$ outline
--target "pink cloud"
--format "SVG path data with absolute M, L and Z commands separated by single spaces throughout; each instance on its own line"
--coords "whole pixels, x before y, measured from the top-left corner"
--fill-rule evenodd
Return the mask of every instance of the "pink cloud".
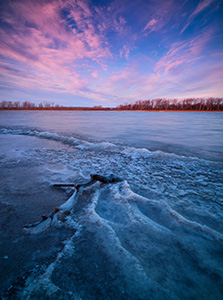
M 202 53 L 205 46 L 209 41 L 211 38 L 211 31 L 204 33 L 197 37 L 186 41 L 178 42 L 174 43 L 171 47 L 171 48 L 157 63 L 155 67 L 155 71 L 160 71 L 165 73 L 166 75 L 169 74 L 177 69 L 177 67 L 182 66 L 188 68 L 188 64 L 194 63 L 196 61 L 202 58 Z
M 22 63 L 25 71 L 25 80 L 18 80 L 25 88 L 30 83 L 30 87 L 34 86 L 42 86 L 43 89 L 52 89 L 56 86 L 66 89 L 73 88 L 72 93 L 85 86 L 86 80 L 81 79 L 80 72 L 76 69 L 80 69 L 81 61 L 88 59 L 99 64 L 104 69 L 104 60 L 112 56 L 107 45 L 105 37 L 96 30 L 93 16 L 86 2 L 82 1 L 59 1 L 45 2 L 21 1 L 19 2 L 11 2 L 10 10 L 4 14 L 4 21 L 11 25 L 14 30 L 2 29 L 0 31 L 1 40 L 0 45 L 0 53 L 8 63 L 8 67 L 15 65 L 20 68 Z M 69 18 L 76 23 L 76 28 L 67 29 L 65 20 L 61 17 L 61 9 L 69 8 Z M 8 74 L 8 78 L 15 82 L 16 72 L 13 76 Z
M 202 2 L 201 0 L 199 4 L 198 4 L 196 8 L 188 18 L 188 21 L 181 31 L 181 33 L 183 33 L 191 23 L 196 16 L 212 4 L 215 0 L 203 0 Z
M 130 51 L 130 50 L 125 44 L 122 49 L 120 51 L 120 57 L 126 56 L 124 57 L 127 59 L 128 59 Z
M 150 16 L 149 20 L 146 24 L 142 30 L 142 31 L 146 37 L 151 32 L 157 31 L 164 27 L 171 19 L 177 13 L 176 11 L 178 6 L 174 0 L 167 0 L 165 1 L 148 1 L 149 8 L 148 8 Z M 148 10 L 147 12 L 146 9 L 144 13 L 148 15 Z
M 95 78 L 99 78 L 100 76 L 98 71 L 96 70 L 94 70 L 91 74 L 92 77 Z
M 215 0 L 204 0 L 200 2 L 194 11 L 191 15 L 190 18 L 192 18 L 199 14 L 202 11 L 212 4 Z
M 145 31 L 149 30 L 150 32 L 154 31 L 158 28 L 160 27 L 158 26 L 156 26 L 158 22 L 158 20 L 157 20 L 153 18 L 153 19 L 148 22 L 146 26 L 145 26 L 143 31 Z
M 97 91 L 103 94 L 108 96 L 118 103 L 127 101 L 128 102 L 134 101 L 140 99 L 145 99 L 153 95 L 155 90 L 159 92 L 160 88 L 159 86 L 161 77 L 159 73 L 146 74 L 139 71 L 137 64 L 132 65 L 125 68 L 115 72 L 103 80 L 97 87 Z
M 220 96 L 223 92 L 223 86 L 221 78 L 223 77 L 223 66 L 221 65 L 216 66 L 215 62 L 216 58 L 213 58 L 212 64 L 209 60 L 203 60 L 202 64 L 198 61 L 201 58 L 202 50 L 211 36 L 203 34 L 199 38 L 179 43 L 174 43 L 166 55 L 158 61 L 153 72 L 151 71 L 145 72 L 141 71 L 138 64 L 132 64 L 125 68 L 115 72 L 106 78 L 98 85 L 96 90 L 104 95 L 108 95 L 114 99 L 118 98 L 117 102 L 129 102 L 141 99 L 147 99 L 163 97 L 169 98 L 173 98 L 209 96 Z

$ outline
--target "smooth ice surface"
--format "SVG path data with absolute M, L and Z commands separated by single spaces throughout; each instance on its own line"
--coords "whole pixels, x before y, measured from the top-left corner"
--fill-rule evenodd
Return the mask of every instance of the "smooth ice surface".
M 110 138 L 96 139 L 89 129 L 87 138 L 82 135 L 83 128 L 88 128 L 90 123 L 98 130 L 100 121 L 95 115 L 85 124 L 85 117 L 69 112 L 65 119 L 53 112 L 32 113 L 22 112 L 20 116 L 12 120 L 9 113 L 0 120 L 0 172 L 1 180 L 0 203 L 0 261 L 1 269 L 0 287 L 2 299 L 143 299 L 209 299 L 218 300 L 222 299 L 223 289 L 223 205 L 222 161 L 217 153 L 221 147 L 222 122 L 217 122 L 219 114 L 215 114 L 211 123 L 211 118 L 208 114 L 210 131 L 218 133 L 218 151 L 210 138 L 208 157 L 213 153 L 213 160 L 207 160 L 203 154 L 196 156 L 193 147 L 189 144 L 189 155 L 183 155 L 176 150 L 169 153 L 160 148 L 155 151 L 145 145 L 138 147 L 133 133 L 132 144 L 125 140 L 117 142 L 117 134 L 111 130 Z M 123 182 L 107 185 L 98 183 L 85 189 L 76 202 L 70 215 L 62 217 L 56 227 L 36 235 L 26 235 L 22 228 L 24 224 L 39 221 L 42 215 L 47 214 L 67 201 L 73 192 L 71 189 L 53 189 L 52 184 L 58 182 L 82 183 L 90 179 L 91 172 L 106 175 L 113 173 L 125 179 Z M 75 119 L 79 118 L 79 124 L 71 130 L 69 113 Z M 136 123 L 131 112 L 126 118 L 127 123 Z M 190 113 L 186 117 L 196 123 L 195 115 Z M 101 129 L 109 134 L 108 128 L 101 122 Z M 114 127 L 117 131 L 118 119 L 114 117 Z M 201 143 L 196 149 L 204 153 Z M 185 126 L 184 133 L 185 139 L 189 134 Z M 208 138 L 202 143 L 208 145 Z M 139 131 L 139 136 L 145 134 Z M 120 132 L 125 133 L 121 127 Z

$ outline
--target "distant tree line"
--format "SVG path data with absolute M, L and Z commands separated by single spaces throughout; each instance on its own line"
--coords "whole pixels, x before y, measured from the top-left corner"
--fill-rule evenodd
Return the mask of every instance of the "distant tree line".
M 65 106 L 47 102 L 45 102 L 37 104 L 27 101 L 22 102 L 18 101 L 12 102 L 14 101 L 4 101 L 0 102 L 0 110 L 110 110 L 110 108 L 103 108 L 102 106 L 86 107 L 81 107 Z
M 204 99 L 200 98 L 190 98 L 182 100 L 174 99 L 170 100 L 162 98 L 151 100 L 137 101 L 133 103 L 129 104 L 120 105 L 116 108 L 119 110 L 139 110 L 158 111 L 162 110 L 163 111 L 169 111 L 173 110 L 182 111 L 223 111 L 223 98 L 215 98 L 211 97 L 211 98 Z
M 4 101 L 0 102 L 0 110 L 98 110 L 134 110 L 157 111 L 205 111 L 223 111 L 223 98 L 215 98 L 211 97 L 206 99 L 202 98 L 188 98 L 183 100 L 159 98 L 160 99 L 147 100 L 137 101 L 133 103 L 127 104 L 122 104 L 114 108 L 106 108 L 101 106 L 87 107 L 82 107 L 64 106 L 52 103 L 46 102 L 37 104 L 27 101 L 22 102 L 18 101 Z

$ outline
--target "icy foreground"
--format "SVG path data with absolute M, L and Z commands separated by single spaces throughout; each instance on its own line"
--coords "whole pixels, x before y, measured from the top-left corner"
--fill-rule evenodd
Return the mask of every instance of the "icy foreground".
M 47 295 L 54 299 L 70 299 L 76 295 L 81 299 L 187 299 L 200 299 L 206 294 L 215 295 L 215 299 L 220 299 L 222 288 L 221 284 L 222 276 L 221 260 L 215 258 L 222 250 L 223 237 L 219 234 L 194 222 L 190 222 L 172 210 L 168 206 L 132 193 L 126 182 L 100 188 L 99 186 L 88 190 L 78 202 L 69 220 L 75 220 L 78 231 L 67 243 L 64 250 L 60 253 L 56 261 L 50 265 L 45 273 L 37 278 L 37 281 L 33 283 L 33 277 L 23 292 L 24 299 L 28 296 L 34 297 Z
M 0 165 L 2 182 L 1 200 L 1 211 L 5 212 L 1 217 L 2 248 L 1 259 L 14 275 L 10 280 L 3 275 L 2 294 L 5 299 L 86 299 L 214 299 L 222 299 L 223 289 L 223 248 L 222 219 L 223 215 L 222 188 L 222 164 L 193 158 L 189 158 L 157 152 L 152 153 L 145 149 L 137 149 L 105 143 L 92 143 L 45 132 L 23 131 L 9 130 L 5 129 L 0 136 L 2 148 Z M 103 184 L 97 183 L 91 187 L 86 188 L 78 199 L 70 215 L 61 220 L 57 227 L 37 235 L 27 235 L 22 230 L 23 224 L 38 221 L 41 215 L 50 211 L 67 200 L 72 191 L 54 191 L 49 185 L 55 182 L 85 182 L 90 173 L 108 174 L 115 173 L 126 181 L 113 184 Z M 9 285 L 14 286 L 17 279 L 16 288 L 9 290 Z M 18 276 L 25 278 L 19 285 Z M 24 269 L 20 265 L 16 260 L 22 260 Z

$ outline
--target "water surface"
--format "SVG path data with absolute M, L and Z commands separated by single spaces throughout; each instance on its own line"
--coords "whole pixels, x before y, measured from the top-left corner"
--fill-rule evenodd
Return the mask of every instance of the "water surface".
M 124 144 L 139 148 L 143 147 L 153 151 L 159 150 L 170 153 L 174 153 L 187 156 L 191 155 L 212 160 L 223 160 L 223 122 L 222 113 L 202 112 L 121 112 L 108 112 L 100 111 L 96 112 L 88 111 L 22 111 L 5 111 L 0 113 L 0 126 L 20 126 L 30 128 L 30 127 L 45 131 L 62 133 L 71 136 L 81 136 L 88 139 L 101 140 Z

